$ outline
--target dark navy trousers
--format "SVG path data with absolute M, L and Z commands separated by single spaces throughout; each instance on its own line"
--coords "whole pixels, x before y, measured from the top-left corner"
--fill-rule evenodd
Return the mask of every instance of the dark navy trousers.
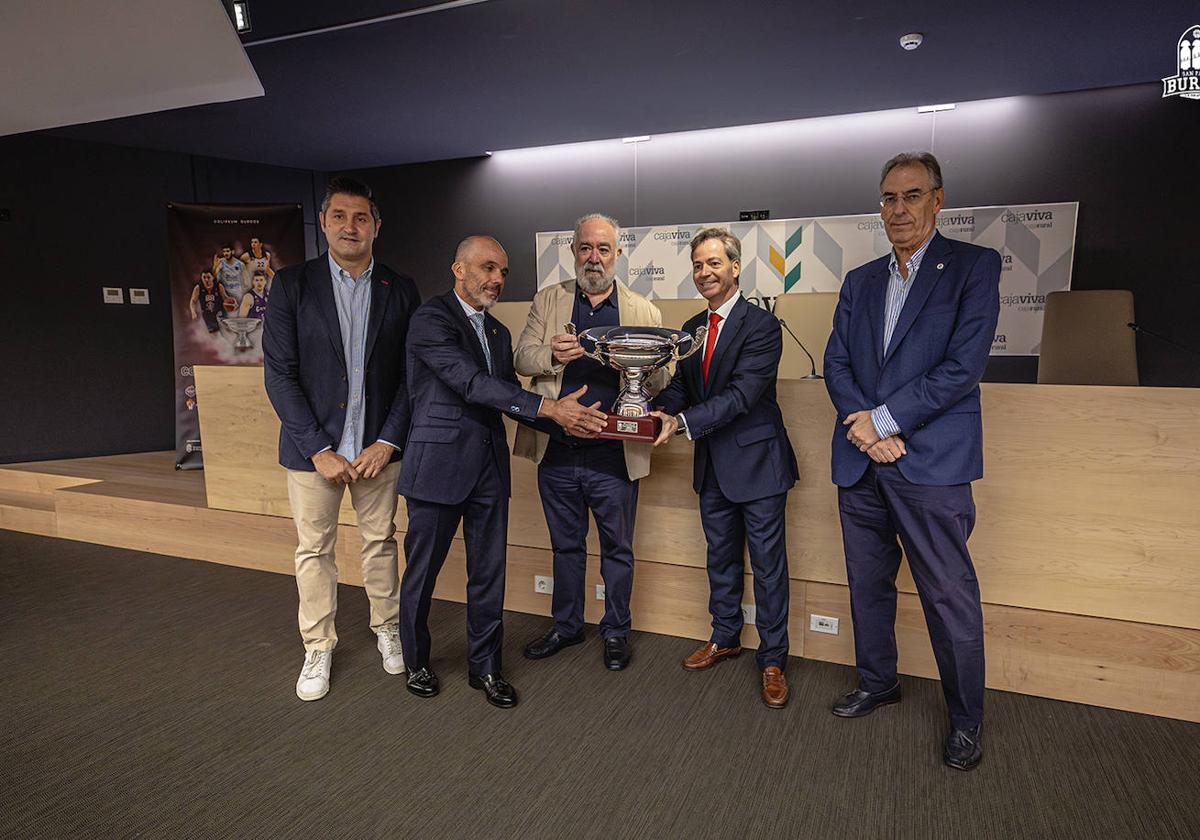
M 739 646 L 743 620 L 741 607 L 744 588 L 745 552 L 748 545 L 754 587 L 756 626 L 761 639 L 756 658 L 759 668 L 785 667 L 788 651 L 788 621 L 790 586 L 786 552 L 785 527 L 786 492 L 746 503 L 735 503 L 724 497 L 711 464 L 706 470 L 699 501 L 702 523 L 707 542 L 707 570 L 710 588 L 710 610 L 713 630 L 711 641 L 721 647 Z
M 451 543 L 461 520 L 465 545 L 467 577 L 467 625 L 469 673 L 477 676 L 500 672 L 509 498 L 494 458 L 489 457 L 473 490 L 460 505 L 445 505 L 407 498 L 408 526 L 404 541 L 406 565 L 401 581 L 399 630 L 406 665 L 410 672 L 429 665 L 431 645 L 428 618 L 437 577 L 445 561 Z
M 978 583 L 966 543 L 976 520 L 970 484 L 943 486 L 915 485 L 904 478 L 895 464 L 871 464 L 858 482 L 850 488 L 839 488 L 839 507 L 850 591 L 859 687 L 868 692 L 884 691 L 897 683 L 897 656 L 895 636 L 896 598 L 895 581 L 904 548 L 923 609 L 952 725 L 956 728 L 970 728 L 982 723 L 984 686 L 983 620 Z
M 589 527 L 588 512 L 594 513 L 600 544 L 600 571 L 605 587 L 605 611 L 599 626 L 603 638 L 628 635 L 631 625 L 630 602 L 634 572 L 633 540 L 639 482 L 629 480 L 622 445 L 617 443 L 573 447 L 551 439 L 538 470 L 538 485 L 553 549 L 553 576 L 552 611 L 557 632 L 571 638 L 583 632 L 587 558 L 586 539 Z

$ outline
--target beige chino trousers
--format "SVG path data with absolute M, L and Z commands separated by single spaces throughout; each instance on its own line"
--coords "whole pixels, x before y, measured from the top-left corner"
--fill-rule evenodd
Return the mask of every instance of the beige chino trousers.
M 288 493 L 298 538 L 295 560 L 296 580 L 299 596 L 299 628 L 306 651 L 330 651 L 336 647 L 337 570 L 335 556 L 339 508 L 345 489 L 349 488 L 362 542 L 361 559 L 362 576 L 369 601 L 371 630 L 378 632 L 387 626 L 398 624 L 399 604 L 398 559 L 394 520 L 397 504 L 396 486 L 401 464 L 394 461 L 372 479 L 361 479 L 348 485 L 328 481 L 316 472 L 287 470 Z

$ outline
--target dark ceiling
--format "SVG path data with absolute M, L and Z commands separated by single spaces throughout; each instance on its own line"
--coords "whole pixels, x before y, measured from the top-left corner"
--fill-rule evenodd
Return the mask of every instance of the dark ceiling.
M 1037 94 L 1156 81 L 1175 72 L 1174 46 L 1185 28 L 1200 21 L 1194 0 L 1158 0 L 1154 3 L 1023 0 L 990 3 L 861 1 L 838 3 L 707 0 L 493 0 L 355 28 L 256 45 L 265 38 L 375 17 L 431 4 L 390 0 L 338 4 L 308 0 L 249 0 L 254 31 L 242 39 L 267 92 L 264 98 L 209 105 L 60 129 L 57 134 L 83 139 L 314 169 L 324 171 L 472 156 L 494 150 L 1026 94 Z M 913 53 L 900 50 L 897 37 L 912 30 L 925 33 L 925 44 Z

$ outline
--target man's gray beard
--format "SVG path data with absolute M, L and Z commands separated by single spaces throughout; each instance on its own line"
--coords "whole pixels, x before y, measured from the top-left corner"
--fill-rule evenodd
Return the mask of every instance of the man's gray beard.
M 586 273 L 581 272 L 577 279 L 577 283 L 582 290 L 588 294 L 600 294 L 606 292 L 612 285 L 615 279 L 615 275 L 602 277 L 597 281 L 589 279 Z
M 494 299 L 486 299 L 483 295 L 473 293 L 469 288 L 464 288 L 463 291 L 473 304 L 479 307 L 484 311 L 490 310 L 498 301 L 498 297 Z

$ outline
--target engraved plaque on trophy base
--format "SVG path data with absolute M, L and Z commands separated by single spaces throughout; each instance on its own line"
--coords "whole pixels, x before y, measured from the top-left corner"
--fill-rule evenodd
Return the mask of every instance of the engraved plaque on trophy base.
M 605 430 L 599 433 L 598 438 L 637 442 L 652 443 L 661 431 L 661 419 L 652 416 L 624 417 L 609 414 Z

